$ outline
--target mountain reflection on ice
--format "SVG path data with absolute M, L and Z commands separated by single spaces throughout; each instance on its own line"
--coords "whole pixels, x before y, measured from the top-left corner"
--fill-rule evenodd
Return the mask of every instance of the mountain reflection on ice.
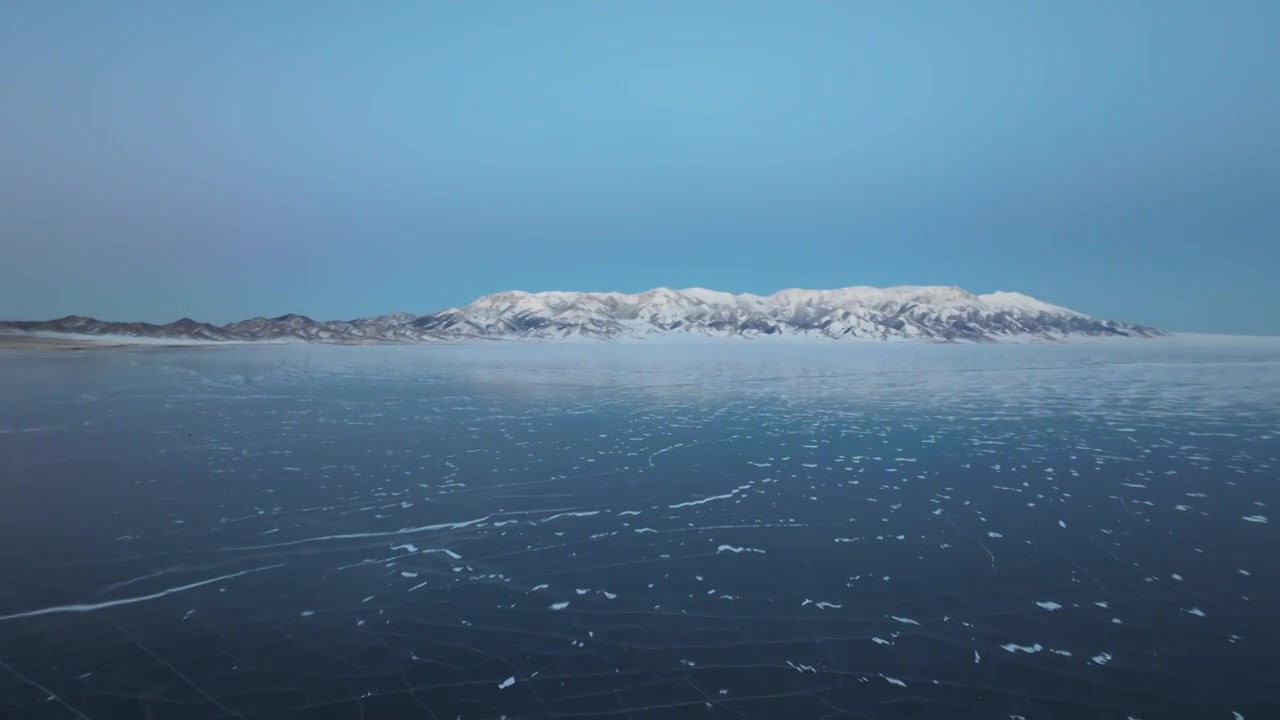
M 259 347 L 0 355 L 0 718 L 815 718 L 1276 717 L 1280 688 L 1272 669 L 1280 635 L 1275 505 L 1280 501 L 1280 342 L 1152 341 L 1055 346 L 511 345 L 452 347 Z

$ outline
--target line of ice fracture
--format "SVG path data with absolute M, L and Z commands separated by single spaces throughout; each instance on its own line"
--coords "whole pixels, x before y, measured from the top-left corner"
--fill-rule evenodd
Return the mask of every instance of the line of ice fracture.
M 488 520 L 490 516 L 486 516 L 472 520 L 421 526 L 389 531 L 338 534 L 332 535 L 313 537 L 262 545 L 226 547 L 221 551 L 245 551 L 271 549 L 325 541 L 387 537 L 441 530 L 461 529 L 479 524 Z
M 96 603 L 75 604 L 55 606 L 0 616 L 0 621 L 5 621 L 54 614 L 91 612 L 107 608 L 144 602 L 250 574 L 283 567 L 281 563 L 238 572 L 159 591 L 151 594 L 128 598 L 124 598 Z
M 18 678 L 45 693 L 49 699 L 56 701 L 72 713 L 83 720 L 92 720 L 88 716 L 70 704 L 61 697 L 46 687 L 19 672 L 4 661 L 0 659 L 0 666 L 7 670 Z

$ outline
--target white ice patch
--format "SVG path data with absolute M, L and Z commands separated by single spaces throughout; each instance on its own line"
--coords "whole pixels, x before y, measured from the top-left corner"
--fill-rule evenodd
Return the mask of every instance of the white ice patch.
M 428 553 L 441 553 L 455 560 L 459 560 L 463 557 L 452 550 L 445 548 L 447 549 L 430 549 L 423 552 Z
M 764 554 L 766 551 L 762 549 L 739 547 L 726 544 L 717 547 L 717 554 L 727 552 L 738 554 L 746 552 L 747 553 L 757 553 Z
M 1043 649 L 1043 645 L 1036 643 L 1030 646 L 1024 646 L 1013 643 L 1008 643 L 1000 646 L 1001 648 L 1010 653 L 1021 652 L 1031 654 L 1040 653 Z
M 549 522 L 556 519 L 566 517 L 587 517 L 597 515 L 600 511 L 584 511 L 564 512 L 555 514 L 543 519 L 542 523 Z
M 907 687 L 906 683 L 898 679 L 886 676 L 883 678 L 889 683 L 903 688 Z
M 1095 664 L 1100 665 L 1105 665 L 1112 659 L 1112 655 L 1106 652 L 1102 652 L 1092 657 L 1090 661 Z
M 567 601 L 563 601 L 550 604 L 549 609 L 556 611 L 565 609 L 571 604 Z
M 515 680 L 514 675 L 501 682 L 498 686 L 500 690 L 508 688 L 515 684 Z
M 913 625 L 920 626 L 921 624 L 915 620 L 910 618 L 895 616 L 890 616 L 892 620 L 894 620 L 900 623 Z
M 709 496 L 695 500 L 673 504 L 668 506 L 671 509 L 676 509 L 704 504 L 710 502 L 717 500 L 730 499 L 739 493 L 750 488 L 750 484 L 746 484 L 738 487 L 725 494 Z
M 1264 516 L 1258 515 L 1253 515 L 1251 516 L 1244 516 L 1241 518 L 1245 521 L 1255 523 L 1262 523 L 1264 524 L 1268 523 L 1268 518 Z
M 1189 609 L 1182 609 L 1186 613 L 1200 617 L 1206 617 L 1205 613 L 1197 607 L 1194 607 Z
M 1053 601 L 1037 601 L 1035 604 L 1045 610 L 1052 612 L 1062 609 L 1063 606 Z

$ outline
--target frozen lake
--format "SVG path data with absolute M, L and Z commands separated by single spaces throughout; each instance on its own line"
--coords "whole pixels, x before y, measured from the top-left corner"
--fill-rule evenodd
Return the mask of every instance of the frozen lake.
M 0 718 L 38 718 L 682 718 L 1270 718 L 1280 716 L 1280 557 L 1280 340 L 1166 339 L 1060 345 L 625 344 L 338 347 L 304 345 L 0 353 Z

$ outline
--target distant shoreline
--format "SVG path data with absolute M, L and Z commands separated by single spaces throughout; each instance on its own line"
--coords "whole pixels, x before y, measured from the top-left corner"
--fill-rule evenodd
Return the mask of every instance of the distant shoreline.
M 155 348 L 157 349 L 195 348 L 260 344 L 249 342 L 198 342 L 168 341 L 161 339 L 139 339 L 112 337 L 96 338 L 72 335 L 61 337 L 49 334 L 43 335 L 20 333 L 0 333 L 0 350 L 87 350 L 110 349 Z
M 300 345 L 349 346 L 413 346 L 500 345 L 627 345 L 631 346 L 660 345 L 686 346 L 692 344 L 749 342 L 770 345 L 783 341 L 817 342 L 822 345 L 956 345 L 1076 345 L 1134 340 L 1149 343 L 1174 342 L 1280 342 L 1280 336 L 1257 336 L 1193 333 L 1172 333 L 1155 338 L 1078 337 L 1061 340 L 1030 338 L 991 343 L 869 340 L 842 343 L 838 341 L 817 341 L 812 338 L 755 338 L 713 337 L 679 338 L 667 337 L 650 339 L 620 338 L 613 340 L 587 339 L 510 339 L 506 340 L 478 339 L 473 341 L 337 343 L 308 341 L 248 340 L 205 341 L 157 338 L 46 333 L 0 332 L 0 350 L 71 351 L 118 349 L 183 349 L 229 347 Z

